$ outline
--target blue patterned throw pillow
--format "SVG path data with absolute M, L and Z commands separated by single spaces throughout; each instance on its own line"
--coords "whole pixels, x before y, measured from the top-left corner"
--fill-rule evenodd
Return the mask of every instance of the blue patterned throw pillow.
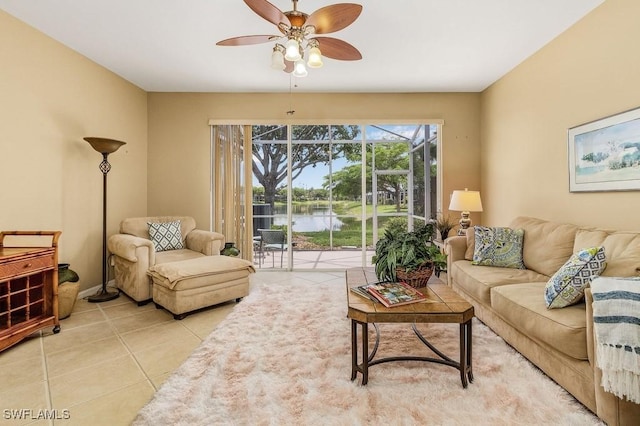
M 572 305 L 578 302 L 583 298 L 585 289 L 590 285 L 591 281 L 599 276 L 606 267 L 606 259 L 604 247 L 594 247 L 581 250 L 573 254 L 570 258 L 551 278 L 547 283 L 545 287 L 545 301 L 548 309 L 561 308 Z
M 523 229 L 514 229 L 503 227 L 492 228 L 480 226 L 474 226 L 474 233 L 475 245 L 472 263 L 473 265 L 504 267 L 509 268 L 525 269 L 522 254 L 524 231 Z
M 180 221 L 157 223 L 148 222 L 150 239 L 151 238 L 157 252 L 178 249 L 183 249 L 184 247 L 181 234 Z

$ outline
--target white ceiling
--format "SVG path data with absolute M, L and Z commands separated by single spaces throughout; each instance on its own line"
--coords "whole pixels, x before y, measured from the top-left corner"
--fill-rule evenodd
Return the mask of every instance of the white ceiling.
M 482 91 L 605 0 L 385 0 L 372 1 L 344 0 L 363 4 L 363 13 L 350 27 L 329 35 L 345 40 L 359 49 L 363 56 L 362 61 L 340 61 L 325 58 L 324 68 L 310 70 L 308 77 L 292 80 L 299 92 L 411 92 Z M 241 0 L 0 0 L 0 8 L 105 67 L 145 90 L 157 92 L 289 92 L 290 75 L 270 68 L 271 43 L 237 47 L 216 47 L 216 41 L 236 36 L 258 34 L 278 34 L 275 26 L 258 16 Z M 299 0 L 298 9 L 309 14 L 318 9 L 342 0 Z M 293 9 L 290 0 L 270 0 L 273 5 L 284 11 Z

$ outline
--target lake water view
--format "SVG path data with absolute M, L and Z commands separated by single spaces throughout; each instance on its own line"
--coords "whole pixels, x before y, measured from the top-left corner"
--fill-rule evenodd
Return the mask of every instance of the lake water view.
M 343 223 L 326 205 L 294 204 L 292 208 L 293 231 L 300 232 L 317 232 L 331 230 L 338 231 L 342 227 Z M 273 219 L 275 225 L 287 225 L 286 210 L 286 205 L 276 204 L 274 207 L 273 215 L 280 216 Z

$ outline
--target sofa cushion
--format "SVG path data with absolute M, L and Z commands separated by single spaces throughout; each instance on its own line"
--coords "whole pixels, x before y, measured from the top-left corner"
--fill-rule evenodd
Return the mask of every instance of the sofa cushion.
M 524 231 L 521 229 L 515 229 L 500 227 L 491 228 L 480 226 L 474 226 L 475 244 L 473 259 L 472 264 L 477 265 L 524 269 L 522 257 L 522 247 Z
M 544 296 L 546 304 L 548 308 L 562 308 L 579 302 L 584 296 L 584 290 L 590 285 L 591 281 L 600 275 L 606 266 L 605 252 L 603 247 L 593 247 L 580 250 L 572 255 L 568 261 L 556 272 L 546 284 Z
M 466 233 L 466 245 L 467 243 L 465 254 L 465 259 L 468 260 L 472 261 L 475 249 L 475 226 L 469 227 Z
M 490 292 L 493 287 L 526 282 L 542 282 L 543 286 L 549 277 L 530 270 L 483 266 L 473 265 L 470 261 L 464 260 L 460 260 L 453 263 L 449 272 L 455 285 L 459 287 L 474 298 L 484 304 L 489 306 L 491 302 Z
M 544 343 L 570 357 L 582 360 L 587 360 L 587 341 L 586 310 L 585 304 L 581 303 L 561 309 L 547 309 L 543 296 L 545 283 L 527 283 L 501 286 L 493 288 L 491 292 L 491 304 L 495 312 L 517 330 L 533 339 Z
M 574 247 L 578 248 L 598 246 L 603 246 L 605 252 L 607 265 L 601 276 L 621 277 L 640 276 L 640 233 L 624 232 L 616 232 L 604 230 L 592 230 L 584 229 L 577 232 Z
M 576 233 L 578 229 L 576 225 L 552 222 L 530 217 L 518 217 L 508 226 L 512 228 L 524 228 L 523 255 L 524 264 L 527 268 L 548 276 L 552 276 L 569 258 L 574 253 L 574 241 Z
M 180 220 L 167 222 L 148 222 L 150 239 L 154 244 L 156 252 L 184 249 L 184 245 L 180 227 Z
M 173 262 L 191 259 L 205 256 L 204 254 L 188 249 L 181 249 L 179 250 L 173 250 L 160 252 L 156 253 L 156 260 L 155 264 Z

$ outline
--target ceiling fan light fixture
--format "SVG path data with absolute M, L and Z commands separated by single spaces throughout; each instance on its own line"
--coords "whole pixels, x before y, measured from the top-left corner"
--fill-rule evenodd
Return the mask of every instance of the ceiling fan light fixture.
M 284 45 L 285 49 L 285 54 L 284 56 L 286 60 L 291 61 L 296 61 L 301 59 L 300 46 L 297 40 L 291 37 Z
M 298 59 L 296 62 L 295 60 L 293 74 L 296 77 L 305 77 L 309 74 L 307 70 L 303 59 Z
M 313 48 L 309 49 L 308 56 L 308 60 L 307 65 L 311 68 L 319 68 L 323 66 L 323 64 L 321 52 L 319 48 L 317 47 L 311 47 Z
M 308 68 L 319 68 L 323 66 L 323 57 L 339 60 L 349 61 L 362 59 L 362 55 L 355 47 L 343 40 L 325 35 L 339 31 L 352 24 L 361 14 L 363 8 L 360 4 L 348 3 L 340 3 L 322 7 L 310 14 L 298 11 L 297 6 L 298 0 L 291 0 L 293 4 L 293 10 L 284 12 L 266 0 L 244 0 L 251 10 L 261 17 L 275 26 L 280 33 L 275 35 L 249 35 L 229 38 L 216 42 L 217 46 L 240 46 L 264 43 L 275 43 L 271 57 L 271 67 L 299 77 L 307 76 Z M 322 52 L 319 50 L 322 43 Z
M 280 71 L 285 69 L 286 65 L 285 65 L 283 52 L 284 48 L 282 45 L 277 44 L 274 46 L 271 58 L 271 66 L 272 68 Z

